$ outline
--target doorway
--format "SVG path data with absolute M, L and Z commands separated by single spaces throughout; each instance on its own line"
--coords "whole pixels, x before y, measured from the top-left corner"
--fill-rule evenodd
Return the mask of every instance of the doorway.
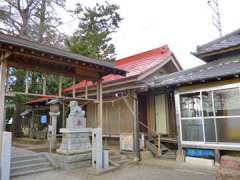
M 140 132 L 147 133 L 148 130 L 147 129 L 148 124 L 147 117 L 147 96 L 144 94 L 139 94 L 138 97 L 138 119 L 141 123 L 140 124 L 139 130 L 140 128 Z

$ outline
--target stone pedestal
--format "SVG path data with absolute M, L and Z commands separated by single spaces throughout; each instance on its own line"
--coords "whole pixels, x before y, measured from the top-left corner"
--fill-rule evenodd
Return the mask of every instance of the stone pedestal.
M 60 153 L 68 155 L 80 153 L 90 152 L 91 150 L 90 138 L 89 137 L 92 130 L 91 128 L 82 128 L 72 129 L 64 128 L 59 130 L 61 131 L 59 132 L 63 133 L 63 136 L 62 143 L 59 149 L 57 149 L 57 152 Z

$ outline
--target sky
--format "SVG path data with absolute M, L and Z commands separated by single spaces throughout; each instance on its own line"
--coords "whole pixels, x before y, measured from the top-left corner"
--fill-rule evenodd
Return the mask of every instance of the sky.
M 174 53 L 176 57 L 184 69 L 187 69 L 204 63 L 189 53 L 196 51 L 196 46 L 204 44 L 220 36 L 212 21 L 212 15 L 213 13 L 206 0 L 108 0 L 108 2 L 116 4 L 120 6 L 119 14 L 125 19 L 121 22 L 119 30 L 113 35 L 113 42 L 116 47 L 117 59 L 125 57 L 152 49 L 167 44 Z M 219 0 L 220 10 L 224 35 L 240 28 L 240 13 L 239 9 L 240 5 L 240 0 Z M 79 22 L 66 13 L 62 14 L 64 23 L 61 27 L 61 30 L 68 34 L 73 33 L 76 29 Z M 78 2 L 85 6 L 93 7 L 96 2 L 104 4 L 105 0 L 66 0 L 66 9 L 73 9 L 76 3 Z

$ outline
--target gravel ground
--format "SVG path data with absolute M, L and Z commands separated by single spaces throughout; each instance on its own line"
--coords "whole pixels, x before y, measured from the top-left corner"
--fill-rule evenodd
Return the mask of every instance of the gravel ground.
M 161 167 L 154 165 L 139 164 L 141 165 L 129 165 L 108 173 L 96 176 L 90 175 L 86 172 L 86 169 L 82 169 L 73 171 L 65 171 L 61 170 L 57 171 L 51 171 L 43 173 L 13 178 L 13 180 L 216 180 L 214 175 L 194 171 L 193 169 L 182 168 L 178 169 L 166 167 Z

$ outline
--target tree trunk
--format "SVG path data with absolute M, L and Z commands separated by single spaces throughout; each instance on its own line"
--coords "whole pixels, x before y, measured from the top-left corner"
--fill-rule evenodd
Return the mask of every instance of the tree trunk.
M 28 36 L 28 25 L 29 17 L 28 13 L 29 15 L 28 9 L 22 9 L 24 10 L 20 10 L 20 12 L 22 20 L 22 24 L 19 36 L 22 37 L 27 38 Z
M 21 137 L 23 135 L 22 130 L 21 123 L 22 125 L 22 119 L 20 115 L 22 110 L 22 103 L 17 101 L 15 102 L 16 108 L 15 113 L 13 119 L 12 130 L 14 138 L 15 137 Z
M 42 0 L 41 2 L 40 17 L 39 31 L 38 38 L 38 42 L 41 42 L 39 43 L 43 42 L 44 38 L 43 40 L 43 36 L 45 31 L 45 24 L 46 16 L 45 18 L 46 12 L 46 0 Z

